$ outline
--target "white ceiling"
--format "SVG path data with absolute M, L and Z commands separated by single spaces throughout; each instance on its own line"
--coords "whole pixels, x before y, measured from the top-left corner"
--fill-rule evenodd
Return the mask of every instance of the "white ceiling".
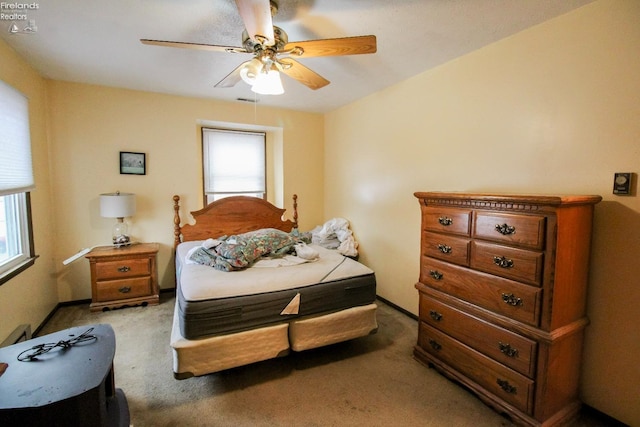
M 8 31 L 12 21 L 0 20 L 0 36 L 42 75 L 53 79 L 196 97 L 213 98 L 234 101 L 240 98 L 255 99 L 255 95 L 243 81 L 232 88 L 215 88 L 214 84 L 251 56 L 144 45 L 138 41 L 143 38 L 234 46 L 241 46 L 242 23 L 234 0 L 43 0 L 36 3 L 38 9 L 1 12 L 25 14 L 28 19 L 14 21 L 21 30 L 32 19 L 38 30 L 30 34 L 23 32 L 12 34 Z M 310 58 L 298 60 L 329 80 L 332 84 L 314 91 L 287 77 L 282 77 L 286 94 L 277 96 L 257 95 L 258 104 L 314 112 L 327 112 L 484 46 L 586 4 L 592 0 L 279 0 L 279 11 L 273 22 L 286 31 L 290 41 L 299 41 L 373 34 L 377 36 L 378 53 L 367 55 Z

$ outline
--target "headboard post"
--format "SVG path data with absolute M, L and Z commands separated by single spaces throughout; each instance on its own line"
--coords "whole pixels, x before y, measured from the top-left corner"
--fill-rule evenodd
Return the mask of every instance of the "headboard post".
M 297 194 L 293 194 L 293 224 L 294 222 L 293 228 L 298 229 L 298 223 L 297 198 L 298 198 Z
M 180 237 L 181 231 L 180 227 L 179 204 L 180 197 L 177 195 L 173 195 L 174 207 L 174 249 L 180 244 Z

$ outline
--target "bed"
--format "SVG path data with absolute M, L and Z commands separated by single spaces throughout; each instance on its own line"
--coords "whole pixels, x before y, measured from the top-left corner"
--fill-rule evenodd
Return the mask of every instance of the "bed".
M 298 230 L 297 196 L 293 195 L 293 220 L 283 220 L 285 211 L 260 198 L 241 196 L 223 198 L 191 214 L 195 223 L 181 225 L 180 196 L 174 198 L 174 237 L 176 272 L 176 298 L 170 345 L 172 349 L 174 378 L 181 379 L 204 375 L 285 355 L 292 351 L 303 351 L 365 336 L 377 332 L 376 309 L 376 279 L 373 271 L 352 258 L 343 256 L 336 250 L 305 242 Z M 225 259 L 222 267 L 215 255 L 216 262 L 193 262 L 200 254 L 227 253 L 219 249 L 241 247 L 228 243 L 253 242 L 257 238 L 260 243 L 253 247 L 272 254 L 282 250 L 278 256 L 260 257 L 247 263 L 229 266 Z M 312 252 L 314 257 L 301 258 L 303 250 Z M 285 252 L 295 244 L 293 255 Z M 243 251 L 261 255 L 260 250 Z

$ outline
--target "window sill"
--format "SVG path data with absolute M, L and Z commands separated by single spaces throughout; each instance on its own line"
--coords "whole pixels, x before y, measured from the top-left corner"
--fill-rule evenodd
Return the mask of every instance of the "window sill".
M 22 272 L 33 265 L 34 265 L 35 261 L 40 255 L 36 255 L 27 259 L 18 265 L 14 268 L 8 271 L 0 277 L 0 285 L 5 283 Z

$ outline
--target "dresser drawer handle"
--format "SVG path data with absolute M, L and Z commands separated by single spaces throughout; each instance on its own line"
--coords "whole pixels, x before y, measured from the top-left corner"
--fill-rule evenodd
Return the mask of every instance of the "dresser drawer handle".
M 438 342 L 432 339 L 429 339 L 429 344 L 434 350 L 439 351 L 442 347 Z
M 515 358 L 519 357 L 518 356 L 519 352 L 516 348 L 511 347 L 511 345 L 507 343 L 506 344 L 501 342 L 499 342 L 499 347 L 500 351 L 508 357 Z
M 440 252 L 444 254 L 449 254 L 452 252 L 452 248 L 451 247 L 444 244 L 438 244 L 437 247 Z
M 124 287 L 121 287 L 117 290 L 121 293 L 129 293 L 131 291 L 131 287 L 127 286 L 122 286 Z
M 118 269 L 116 269 L 120 272 L 124 272 L 122 273 L 130 271 L 130 267 L 126 266 L 121 266 L 123 267 L 118 267 Z
M 508 293 L 503 293 L 501 294 L 503 302 L 510 305 L 515 306 L 522 306 L 523 304 L 522 299 L 518 297 L 511 293 L 507 294 Z
M 499 232 L 500 234 L 504 235 L 508 235 L 515 234 L 516 230 L 516 228 L 505 223 L 503 224 L 496 224 L 495 226 L 495 230 Z
M 448 226 L 452 224 L 453 223 L 453 219 L 448 217 L 439 217 L 438 220 L 439 223 L 444 226 Z
M 430 269 L 429 274 L 432 278 L 436 280 L 440 280 L 443 278 L 443 274 L 439 272 L 436 270 L 431 270 Z
M 435 321 L 441 321 L 443 316 L 442 314 L 434 310 L 430 310 L 429 314 L 431 318 Z
M 493 260 L 496 265 L 502 268 L 514 268 L 514 261 L 503 256 L 497 257 L 499 256 L 494 256 Z
M 504 392 L 511 394 L 517 394 L 517 388 L 514 386 L 510 385 L 508 381 L 507 380 L 503 380 L 498 378 L 497 383 Z

